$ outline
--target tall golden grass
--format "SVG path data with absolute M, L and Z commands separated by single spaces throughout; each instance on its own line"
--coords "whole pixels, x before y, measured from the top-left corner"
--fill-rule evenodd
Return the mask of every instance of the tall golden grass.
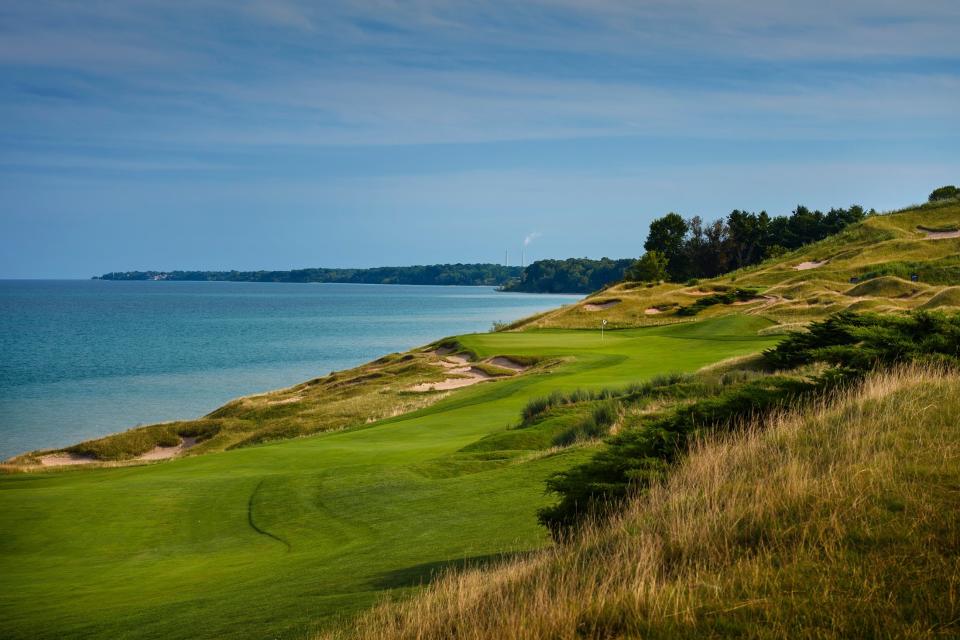
M 863 384 L 806 409 L 777 416 L 762 430 L 756 427 L 700 443 L 664 484 L 637 498 L 618 519 L 589 527 L 574 541 L 491 568 L 446 573 L 412 599 L 383 603 L 326 638 L 421 639 L 554 639 L 640 637 L 673 638 L 736 636 L 759 638 L 960 637 L 960 375 L 933 368 L 906 368 L 872 376 Z

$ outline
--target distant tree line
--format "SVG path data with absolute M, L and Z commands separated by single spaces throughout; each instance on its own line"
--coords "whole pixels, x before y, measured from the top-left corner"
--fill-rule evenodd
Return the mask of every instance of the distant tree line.
M 645 281 L 668 280 L 680 282 L 693 278 L 708 278 L 751 265 L 837 233 L 847 226 L 863 219 L 866 213 L 861 206 L 854 205 L 848 208 L 832 208 L 827 213 L 799 206 L 788 216 L 770 216 L 765 210 L 758 213 L 735 210 L 725 217 L 708 223 L 697 216 L 685 219 L 676 213 L 670 213 L 651 222 L 648 237 L 643 246 L 647 253 L 630 268 L 626 275 L 628 279 Z
M 599 260 L 583 258 L 574 258 L 563 260 L 546 259 L 534 262 L 525 268 L 521 276 L 505 285 L 502 289 L 508 291 L 539 293 L 589 293 L 597 290 L 606 285 L 623 279 L 627 269 L 634 263 L 633 259 L 614 260 L 605 257 Z
M 313 282 L 327 283 L 438 285 L 499 286 L 513 279 L 520 279 L 522 267 L 486 263 L 480 264 L 463 264 L 462 263 L 400 267 L 383 267 L 360 269 L 315 268 L 281 271 L 134 271 L 106 273 L 98 278 L 104 280 L 156 280 L 189 281 L 274 282 L 303 283 Z

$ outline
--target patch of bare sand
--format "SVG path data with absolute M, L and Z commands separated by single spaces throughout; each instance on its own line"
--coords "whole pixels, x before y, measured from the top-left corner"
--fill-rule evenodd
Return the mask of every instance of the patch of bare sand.
M 954 231 L 937 231 L 933 232 L 920 230 L 926 234 L 924 239 L 929 240 L 945 239 L 956 238 L 960 238 L 960 230 Z
M 41 466 L 62 466 L 86 464 L 97 462 L 96 458 L 88 455 L 84 455 L 69 453 L 56 453 L 45 455 L 40 457 L 40 462 Z
M 647 315 L 654 315 L 662 313 L 662 310 L 658 308 L 654 307 L 650 307 L 646 309 L 645 308 L 644 314 Z
M 507 369 L 517 372 L 521 372 L 526 371 L 529 367 L 504 356 L 498 356 L 487 361 L 491 364 L 495 366 Z
M 621 300 L 609 300 L 604 302 L 596 303 L 590 303 L 584 304 L 584 309 L 590 311 L 594 311 L 606 309 L 610 308 L 617 305 L 621 303 Z
M 408 390 L 416 392 L 444 391 L 461 388 L 489 380 L 493 379 L 493 377 L 479 369 L 471 367 L 466 367 L 448 370 L 451 373 L 457 374 L 457 377 L 448 378 L 442 381 L 436 382 L 428 382 L 415 385 Z
M 801 271 L 818 268 L 828 263 L 828 260 L 824 260 L 822 261 L 809 261 L 803 262 L 793 267 L 794 270 Z
M 142 460 L 147 461 L 169 459 L 174 457 L 191 448 L 197 444 L 197 439 L 193 437 L 183 437 L 178 445 L 170 447 L 162 447 L 158 446 L 136 458 L 138 460 Z
M 765 301 L 767 299 L 760 297 L 756 297 L 758 298 L 754 298 L 746 300 L 739 300 L 732 303 L 732 306 L 740 306 L 752 304 Z
M 153 461 L 174 458 L 197 444 L 197 439 L 193 437 L 184 437 L 178 445 L 169 447 L 162 447 L 158 446 L 147 452 L 130 460 L 110 464 L 114 465 L 121 464 L 127 464 L 139 461 Z M 39 459 L 41 466 L 48 467 L 77 465 L 90 464 L 104 461 L 99 460 L 92 456 L 65 452 L 43 455 Z

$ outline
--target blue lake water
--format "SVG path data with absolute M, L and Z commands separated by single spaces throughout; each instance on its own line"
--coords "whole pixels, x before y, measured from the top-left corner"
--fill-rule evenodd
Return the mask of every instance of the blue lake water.
M 61 446 L 146 423 L 201 416 L 236 396 L 287 386 L 335 370 L 352 367 L 389 352 L 400 351 L 449 335 L 488 330 L 493 320 L 509 321 L 575 301 L 579 296 L 498 293 L 491 288 L 376 285 L 190 282 L 23 281 L 0 281 L 0 459 L 28 450 Z

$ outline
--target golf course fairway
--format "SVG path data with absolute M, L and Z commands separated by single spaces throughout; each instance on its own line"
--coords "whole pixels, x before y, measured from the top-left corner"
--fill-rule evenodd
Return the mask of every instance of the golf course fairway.
M 305 637 L 318 627 L 367 607 L 391 590 L 413 589 L 441 567 L 535 549 L 549 543 L 546 531 L 536 522 L 536 510 L 553 499 L 544 493 L 544 478 L 590 456 L 597 445 L 575 446 L 548 455 L 530 451 L 468 456 L 456 453 L 485 436 L 515 424 L 526 401 L 553 391 L 623 386 L 661 373 L 691 371 L 718 360 L 759 351 L 776 343 L 776 338 L 756 335 L 771 322 L 755 316 L 728 316 L 702 322 L 609 332 L 554 330 L 466 335 L 456 340 L 479 357 L 506 355 L 563 358 L 561 363 L 547 370 L 459 389 L 429 408 L 359 428 L 143 466 L 49 471 L 0 476 L 0 635 L 7 638 L 122 637 L 190 638 L 255 637 Z

